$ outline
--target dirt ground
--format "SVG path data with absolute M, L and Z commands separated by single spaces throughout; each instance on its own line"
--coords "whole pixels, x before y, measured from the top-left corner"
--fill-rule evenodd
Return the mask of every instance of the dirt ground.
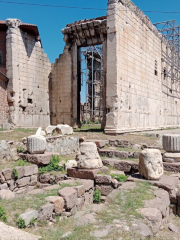
M 156 131 L 147 132 L 127 133 L 115 136 L 106 135 L 97 123 L 93 125 L 88 125 L 84 126 L 80 129 L 78 129 L 74 130 L 74 136 L 85 137 L 85 139 L 110 140 L 117 140 L 115 139 L 122 140 L 126 140 L 130 141 L 135 144 L 146 144 L 150 146 L 161 146 L 161 143 L 158 138 L 159 134 L 160 133 L 156 134 Z M 35 134 L 37 129 L 27 129 L 19 128 L 12 130 L 8 131 L 4 131 L 0 128 L 0 140 L 3 140 L 12 141 L 12 140 L 21 142 L 23 137 L 27 137 L 31 135 Z M 167 132 L 171 132 L 171 130 L 163 130 L 162 129 L 161 134 L 163 134 L 163 131 Z M 176 129 L 175 132 L 180 132 L 180 129 Z
M 117 201 L 101 211 L 95 211 L 94 206 L 90 206 L 82 212 L 83 215 L 88 214 L 94 214 L 96 221 L 96 223 L 85 226 L 77 226 L 77 216 L 68 218 L 62 221 L 59 217 L 56 218 L 56 222 L 49 224 L 41 222 L 36 224 L 38 226 L 25 229 L 26 231 L 42 236 L 42 240 L 60 240 L 62 235 L 71 230 L 71 235 L 64 239 L 73 240 L 91 240 L 96 239 L 119 240 L 140 240 L 139 235 L 131 231 L 132 225 L 139 221 L 143 221 L 141 217 L 136 216 L 136 209 L 142 206 L 134 206 L 136 197 L 131 193 L 127 193 L 128 198 L 124 205 L 121 199 L 116 199 Z M 128 140 L 135 144 L 146 144 L 150 146 L 161 146 L 160 136 L 166 133 L 180 133 L 180 129 L 170 129 L 154 131 L 133 133 L 125 134 L 114 136 L 105 135 L 98 125 L 82 126 L 82 129 L 75 130 L 74 136 L 85 137 L 85 139 L 113 140 L 117 139 Z M 16 200 L 7 200 L 9 201 L 0 200 L 0 204 L 5 208 L 8 216 L 8 224 L 17 227 L 16 222 L 17 215 L 22 214 L 25 210 L 34 208 L 38 210 L 41 205 L 45 203 L 45 197 L 52 195 L 57 195 L 57 190 L 54 190 L 43 195 L 39 195 L 32 197 L 28 195 L 20 196 Z M 11 131 L 4 131 L 0 130 L 0 140 L 6 140 L 10 141 L 12 140 L 21 142 L 22 138 L 36 133 L 36 129 L 16 129 Z M 158 233 L 147 239 L 162 240 L 178 240 L 180 239 L 179 235 L 170 231 L 166 224 Z M 91 233 L 97 230 L 104 231 L 113 226 L 113 230 L 106 236 L 98 238 L 94 237 Z M 170 221 L 176 225 L 180 229 L 180 218 L 176 216 L 172 215 Z M 150 187 L 143 189 L 141 202 L 149 196 L 150 191 Z M 61 160 L 74 159 L 75 155 L 63 156 Z M 16 165 L 8 165 L 5 167 L 13 167 Z M 140 189 L 142 190 L 143 186 L 136 191 L 139 193 Z M 97 203 L 95 209 L 97 210 L 98 206 Z M 12 164 L 18 164 L 18 162 Z

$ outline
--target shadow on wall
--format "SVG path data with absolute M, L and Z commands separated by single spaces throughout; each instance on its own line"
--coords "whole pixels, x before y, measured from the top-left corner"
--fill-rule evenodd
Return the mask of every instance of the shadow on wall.
M 21 34 L 24 44 L 28 58 L 30 58 L 36 43 L 36 42 L 32 36 L 32 39 L 29 38 L 31 38 L 29 34 L 28 36 L 27 33 L 21 31 Z
M 52 79 L 52 73 L 50 73 L 48 77 L 49 77 L 49 87 L 48 85 L 49 89 L 49 103 L 50 117 L 50 124 L 53 125 L 54 121 L 53 123 L 53 118 L 57 117 L 56 116 L 56 115 L 57 114 L 53 113 L 52 102 L 53 97 L 52 92 L 53 88 L 52 90 L 53 86 Z

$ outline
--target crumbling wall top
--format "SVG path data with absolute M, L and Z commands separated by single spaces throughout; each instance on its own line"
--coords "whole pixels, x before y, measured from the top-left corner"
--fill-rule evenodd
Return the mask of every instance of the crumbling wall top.
M 66 43 L 66 47 L 70 48 L 73 42 L 76 42 L 77 46 L 86 46 L 100 44 L 104 41 L 104 36 L 106 36 L 107 32 L 107 16 L 102 16 L 104 17 L 100 17 L 92 19 L 86 20 L 88 19 L 78 21 L 71 24 L 66 25 L 66 28 L 62 29 L 62 33 L 64 34 L 64 40 Z
M 108 5 L 110 8 L 111 4 L 119 4 L 119 3 L 128 8 L 131 12 L 135 13 L 137 17 L 139 17 L 146 26 L 159 38 L 162 39 L 162 34 L 160 34 L 155 26 L 154 26 L 149 18 L 130 0 L 110 0 L 108 1 Z

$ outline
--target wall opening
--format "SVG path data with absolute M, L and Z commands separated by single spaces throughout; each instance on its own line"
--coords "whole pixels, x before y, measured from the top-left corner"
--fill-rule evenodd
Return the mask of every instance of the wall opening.
M 80 111 L 79 109 L 81 123 L 101 123 L 103 116 L 103 108 L 102 104 L 103 100 L 102 90 L 103 84 L 102 85 L 103 67 L 103 48 L 102 44 L 100 45 L 79 48 L 79 52 L 78 56 L 79 60 L 79 67 L 78 69 L 81 88 L 80 89 Z
M 155 59 L 155 68 L 154 73 L 157 77 L 158 76 L 157 65 L 157 61 Z
M 27 99 L 29 104 L 32 104 L 33 103 L 32 99 L 29 98 Z

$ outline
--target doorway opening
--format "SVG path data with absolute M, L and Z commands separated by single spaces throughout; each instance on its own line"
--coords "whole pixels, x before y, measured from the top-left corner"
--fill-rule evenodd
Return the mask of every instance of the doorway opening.
M 94 123 L 100 124 L 102 120 L 103 116 L 103 99 L 102 93 L 103 83 L 102 79 L 103 73 L 103 46 L 102 44 L 100 45 L 85 47 L 81 47 L 79 51 L 80 69 L 81 88 L 80 97 L 80 121 L 85 124 Z

